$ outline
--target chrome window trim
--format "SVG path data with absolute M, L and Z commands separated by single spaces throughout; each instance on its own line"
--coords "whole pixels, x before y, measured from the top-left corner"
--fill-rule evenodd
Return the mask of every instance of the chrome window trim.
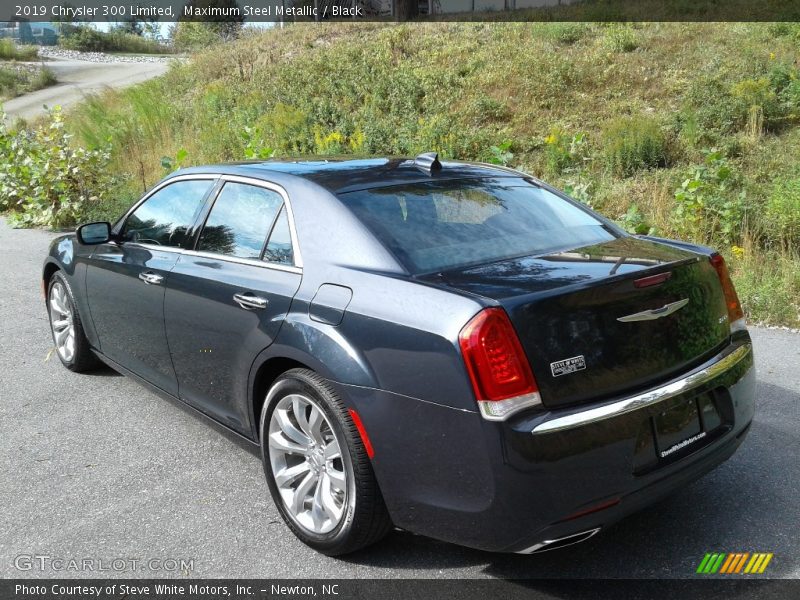
M 289 272 L 298 274 L 302 274 L 302 268 L 295 266 L 269 262 L 256 259 L 251 259 L 231 256 L 215 253 L 191 250 L 182 250 L 183 255 L 216 260 L 264 268 L 281 271 Z
M 256 178 L 236 175 L 221 174 L 219 178 L 226 182 L 242 183 L 264 188 L 276 192 L 282 196 L 284 204 L 287 210 L 287 214 L 292 244 L 294 265 L 295 268 L 302 269 L 303 265 L 302 257 L 296 229 L 294 215 L 291 202 L 287 193 L 284 188 L 271 182 Z M 287 268 L 291 265 L 281 265 L 278 263 L 271 263 L 267 261 L 262 261 L 267 265 Z
M 177 182 L 191 180 L 209 180 L 212 184 L 212 188 L 216 181 L 221 178 L 219 174 L 207 173 L 209 174 L 194 174 L 180 175 L 161 182 L 144 194 L 114 225 L 112 230 L 115 234 L 119 233 L 118 228 L 124 226 L 124 224 L 135 210 L 157 192 L 169 185 Z
M 139 247 L 151 250 L 182 254 L 186 251 L 182 248 L 170 246 L 162 246 L 162 245 L 128 241 L 123 243 L 129 246 Z
M 534 435 L 549 433 L 570 429 L 622 415 L 657 403 L 689 391 L 711 380 L 732 368 L 742 360 L 751 354 L 752 345 L 748 343 L 740 346 L 719 360 L 678 380 L 648 391 L 613 403 L 545 421 L 534 427 L 532 431 Z
M 287 265 L 266 261 L 228 256 L 220 254 L 138 242 L 124 242 L 132 245 L 155 250 L 180 253 L 189 256 L 201 257 L 293 273 L 302 274 L 302 260 L 291 202 L 285 189 L 277 184 L 256 178 L 234 175 L 210 174 L 190 174 L 177 176 L 162 182 L 149 191 L 137 202 L 130 209 L 115 225 L 114 229 L 119 225 L 123 225 L 134 211 L 154 194 L 168 185 L 181 181 L 190 180 L 208 180 L 212 182 L 212 186 L 219 180 L 252 185 L 273 191 L 282 196 L 283 203 L 286 208 L 293 250 L 294 265 Z

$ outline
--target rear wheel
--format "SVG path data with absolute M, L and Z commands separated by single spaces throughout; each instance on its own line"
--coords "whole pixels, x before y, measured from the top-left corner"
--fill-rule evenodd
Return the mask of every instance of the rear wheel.
M 270 391 L 261 416 L 261 444 L 265 473 L 273 499 L 286 523 L 301 541 L 326 555 L 340 555 L 360 549 L 381 539 L 392 527 L 366 451 L 346 408 L 329 384 L 311 370 L 294 369 L 281 376 Z
M 47 305 L 51 329 L 55 346 L 55 350 L 62 363 L 69 369 L 76 372 L 88 371 L 97 367 L 100 363 L 91 349 L 83 328 L 82 322 L 78 313 L 72 292 L 66 279 L 60 272 L 55 272 L 50 280 Z

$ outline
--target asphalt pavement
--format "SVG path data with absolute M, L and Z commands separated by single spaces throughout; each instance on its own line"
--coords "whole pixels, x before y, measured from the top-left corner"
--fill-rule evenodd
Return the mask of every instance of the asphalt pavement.
M 40 268 L 52 233 L 10 229 L 0 220 L 0 455 L 0 577 L 224 577 L 525 578 L 556 577 L 691 578 L 706 552 L 774 552 L 768 571 L 772 577 L 800 578 L 800 540 L 797 534 L 800 500 L 800 334 L 752 327 L 758 373 L 758 410 L 748 439 L 731 459 L 710 474 L 659 503 L 637 513 L 584 544 L 531 557 L 474 551 L 396 530 L 376 546 L 343 558 L 328 558 L 305 547 L 287 530 L 271 501 L 258 459 L 246 447 L 179 405 L 160 398 L 133 381 L 108 370 L 82 376 L 65 370 L 54 354 L 40 287 Z M 69 560 L 90 559 L 95 570 L 71 571 Z M 129 561 L 121 572 L 110 568 L 115 558 Z

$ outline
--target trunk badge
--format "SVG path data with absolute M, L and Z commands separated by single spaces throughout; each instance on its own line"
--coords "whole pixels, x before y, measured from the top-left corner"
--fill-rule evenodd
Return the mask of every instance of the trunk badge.
M 668 304 L 660 308 L 644 311 L 620 317 L 617 320 L 621 322 L 628 322 L 647 321 L 654 320 L 671 315 L 685 306 L 689 303 L 689 299 L 684 299 Z
M 580 355 L 551 363 L 550 364 L 551 372 L 554 377 L 565 375 L 576 372 L 577 371 L 586 369 L 586 363 L 583 355 Z

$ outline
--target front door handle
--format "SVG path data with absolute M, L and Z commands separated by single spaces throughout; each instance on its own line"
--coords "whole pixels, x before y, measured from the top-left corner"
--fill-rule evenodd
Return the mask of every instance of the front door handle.
M 256 296 L 248 292 L 249 293 L 237 293 L 233 295 L 234 301 L 242 308 L 247 310 L 256 309 L 261 309 L 266 308 L 268 304 L 268 300 L 262 297 Z
M 145 283 L 150 284 L 157 285 L 163 282 L 164 277 L 155 273 L 150 271 L 146 272 L 139 273 L 139 279 Z

